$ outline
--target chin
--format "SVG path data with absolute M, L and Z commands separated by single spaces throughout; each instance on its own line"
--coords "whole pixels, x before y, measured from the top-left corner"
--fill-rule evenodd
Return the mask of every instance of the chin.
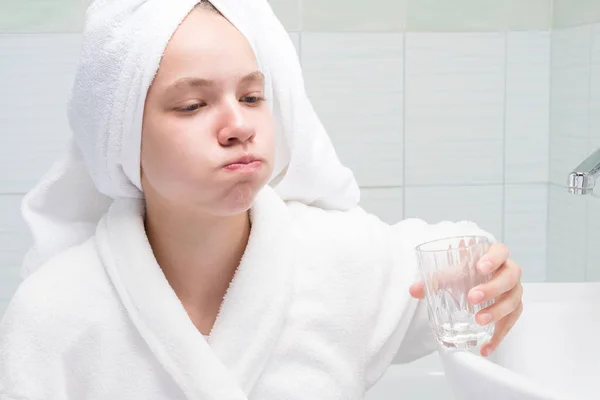
M 222 215 L 234 215 L 246 212 L 250 209 L 256 196 L 265 185 L 267 183 L 259 185 L 251 184 L 236 185 L 220 202 L 221 205 Z

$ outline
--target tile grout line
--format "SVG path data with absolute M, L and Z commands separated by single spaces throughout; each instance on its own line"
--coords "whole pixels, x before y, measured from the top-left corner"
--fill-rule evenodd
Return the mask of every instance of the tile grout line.
M 407 73 L 406 69 L 407 61 L 407 33 L 402 33 L 402 51 L 403 55 L 402 62 L 402 101 L 402 151 L 402 219 L 406 219 L 406 168 L 406 124 L 406 112 L 407 94 L 406 77 Z
M 550 259 L 550 233 L 551 197 L 551 178 L 552 164 L 551 160 L 552 148 L 552 119 L 552 110 L 554 102 L 553 78 L 554 74 L 553 64 L 554 50 L 554 29 L 552 23 L 549 38 L 550 42 L 549 44 L 548 67 L 549 71 L 548 78 L 549 101 L 548 102 L 548 136 L 547 159 L 547 198 L 546 221 L 546 250 L 545 255 L 546 259 L 545 280 L 546 282 L 548 279 L 548 262 Z
M 304 11 L 303 0 L 298 0 L 297 13 L 298 11 L 298 19 L 299 25 L 298 23 L 300 33 L 303 33 L 304 31 L 304 14 L 303 16 Z
M 508 31 L 504 31 L 504 82 L 503 111 L 504 115 L 503 122 L 503 163 L 502 180 L 503 184 L 502 187 L 502 228 L 501 236 L 503 241 L 506 241 L 506 199 L 507 195 L 506 184 L 507 144 L 507 107 L 508 101 L 507 102 L 508 63 Z
M 588 86 L 588 105 L 587 109 L 588 113 L 587 130 L 587 137 L 588 149 L 591 149 L 592 141 L 592 134 L 591 130 L 592 122 L 592 92 L 594 49 L 594 30 L 593 25 L 590 25 L 590 33 L 589 63 Z M 589 250 L 589 242 L 588 238 L 590 229 L 590 221 L 589 217 L 590 211 L 590 206 L 589 201 L 585 201 L 585 218 L 584 243 L 583 243 L 585 259 L 584 266 L 584 281 L 588 281 L 588 267 L 587 269 Z
M 412 188 L 463 188 L 486 187 L 500 187 L 505 185 L 501 182 L 494 183 L 479 183 L 475 184 L 471 183 L 462 183 L 458 184 L 452 183 L 427 184 L 417 185 L 413 184 L 409 185 L 370 185 L 360 186 L 361 189 L 369 190 L 370 189 L 376 190 L 381 189 Z M 533 182 L 524 182 L 506 183 L 507 186 L 523 187 L 534 186 L 547 186 L 548 182 L 536 181 L 538 182 L 531 181 Z M 555 186 L 559 187 L 561 186 L 557 185 Z
M 302 59 L 302 55 L 303 51 L 302 50 L 304 33 L 303 14 L 303 5 L 302 0 L 298 0 L 297 6 L 298 20 L 298 33 L 297 31 L 298 37 L 298 57 L 301 68 L 303 74 Z

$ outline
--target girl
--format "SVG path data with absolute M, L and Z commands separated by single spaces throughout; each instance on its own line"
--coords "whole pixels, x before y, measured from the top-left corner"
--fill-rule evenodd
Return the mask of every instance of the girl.
M 390 227 L 357 206 L 357 186 L 348 170 L 341 166 L 304 93 L 299 65 L 289 38 L 264 0 L 217 0 L 214 5 L 187 0 L 97 0 L 88 11 L 82 54 L 68 113 L 74 137 L 68 153 L 26 198 L 22 210 L 36 241 L 23 266 L 24 279 L 0 324 L 0 398 L 13 400 L 216 399 L 360 399 L 393 361 L 408 362 L 436 349 L 428 323 L 422 284 L 418 284 L 414 246 L 437 237 L 466 234 L 490 235 L 468 222 L 431 225 L 419 220 L 405 220 Z M 479 323 L 497 322 L 496 334 L 483 353 L 494 349 L 521 313 L 520 269 L 503 245 L 495 244 L 480 267 L 484 273 L 495 271 L 493 280 L 470 293 L 474 303 L 496 298 L 496 304 L 478 315 Z

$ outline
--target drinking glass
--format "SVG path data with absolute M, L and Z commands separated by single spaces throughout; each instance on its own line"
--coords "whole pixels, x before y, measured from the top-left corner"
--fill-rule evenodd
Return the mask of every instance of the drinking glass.
M 446 348 L 469 349 L 480 345 L 490 340 L 493 334 L 494 328 L 493 323 L 482 326 L 476 322 L 475 316 L 478 311 L 493 304 L 493 299 L 473 306 L 468 300 L 468 294 L 471 289 L 490 280 L 492 275 L 488 274 L 484 275 L 479 272 L 476 267 L 479 260 L 489 250 L 490 242 L 485 236 L 458 236 L 430 241 L 417 246 L 416 250 L 419 262 L 421 277 L 425 285 L 425 293 L 430 325 L 434 332 L 439 343 Z

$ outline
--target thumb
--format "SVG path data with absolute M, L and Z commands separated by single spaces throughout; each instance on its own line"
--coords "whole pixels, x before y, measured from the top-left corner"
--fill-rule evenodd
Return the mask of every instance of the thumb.
M 423 282 L 419 282 L 414 284 L 410 287 L 409 291 L 412 297 L 419 299 L 423 299 L 424 297 L 424 286 Z

